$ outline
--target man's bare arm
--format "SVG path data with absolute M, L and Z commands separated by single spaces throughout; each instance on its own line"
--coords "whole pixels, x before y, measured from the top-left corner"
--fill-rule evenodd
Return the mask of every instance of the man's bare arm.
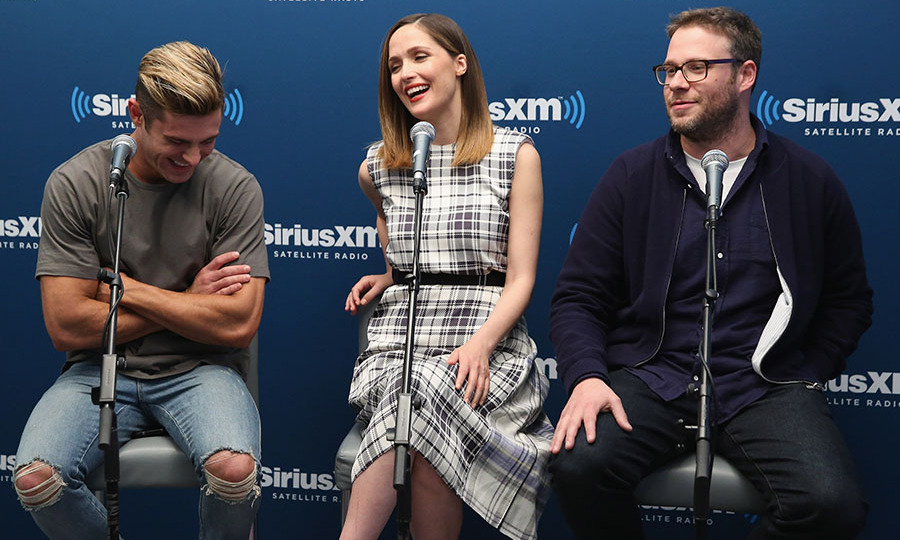
M 59 276 L 41 276 L 40 281 L 41 297 L 45 324 L 54 346 L 58 350 L 65 351 L 103 347 L 102 339 L 103 328 L 109 312 L 109 303 L 100 299 L 103 293 L 98 295 L 98 282 L 93 280 Z M 161 330 L 161 326 L 126 309 L 119 309 L 117 321 L 117 341 L 121 343 L 133 340 Z

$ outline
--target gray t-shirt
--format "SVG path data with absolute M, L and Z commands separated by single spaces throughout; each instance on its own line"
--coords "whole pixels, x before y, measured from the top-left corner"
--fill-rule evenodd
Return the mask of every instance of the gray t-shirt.
M 126 274 L 142 282 L 173 291 L 184 291 L 190 286 L 198 271 L 214 257 L 227 251 L 238 251 L 242 255 L 236 263 L 250 265 L 252 277 L 270 278 L 264 236 L 263 199 L 259 183 L 247 169 L 215 150 L 199 164 L 190 180 L 183 184 L 147 184 L 126 173 L 129 196 L 126 202 L 120 268 Z M 95 280 L 99 269 L 113 266 L 113 250 L 119 203 L 110 193 L 108 180 L 111 149 L 108 139 L 86 148 L 53 171 L 46 184 L 41 212 L 42 226 L 36 276 L 64 276 Z M 169 331 L 162 331 L 117 346 L 128 362 L 121 373 L 140 378 L 154 378 L 185 372 L 203 363 L 231 366 L 246 377 L 248 350 L 204 344 L 187 339 Z M 68 351 L 66 368 L 72 363 L 100 357 L 104 349 Z

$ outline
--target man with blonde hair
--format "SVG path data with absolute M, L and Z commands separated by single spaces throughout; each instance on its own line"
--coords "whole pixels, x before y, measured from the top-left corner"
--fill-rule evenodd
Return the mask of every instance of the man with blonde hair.
M 250 343 L 258 329 L 269 272 L 265 247 L 262 192 L 252 173 L 214 149 L 223 114 L 224 93 L 220 65 L 208 50 L 183 41 L 152 49 L 141 61 L 135 96 L 127 103 L 138 148 L 124 175 L 131 193 L 126 203 L 118 203 L 109 195 L 110 141 L 101 141 L 83 150 L 54 170 L 47 181 L 42 208 L 42 234 L 36 273 L 39 280 L 46 327 L 55 347 L 68 353 L 63 372 L 37 404 L 26 425 L 17 454 L 15 488 L 22 504 L 51 539 L 98 539 L 107 537 L 106 511 L 84 484 L 85 475 L 102 464 L 103 456 L 97 445 L 97 408 L 91 401 L 90 388 L 99 383 L 110 288 L 96 279 L 98 269 L 112 267 L 118 204 L 126 204 L 120 269 L 124 292 L 118 307 L 117 353 L 127 360 L 117 384 L 116 409 L 121 440 L 160 424 L 193 461 L 200 480 L 200 538 L 247 539 L 259 501 L 260 428 L 258 411 L 242 380 L 247 374 Z

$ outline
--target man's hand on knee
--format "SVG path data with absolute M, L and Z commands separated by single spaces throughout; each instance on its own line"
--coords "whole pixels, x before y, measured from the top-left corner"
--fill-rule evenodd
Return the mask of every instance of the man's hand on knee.
M 593 443 L 596 438 L 596 426 L 597 416 L 602 412 L 610 412 L 623 430 L 629 431 L 633 429 L 628 420 L 623 406 L 620 399 L 610 387 L 602 380 L 598 378 L 588 378 L 577 384 L 561 414 L 551 444 L 550 452 L 557 455 L 564 446 L 568 451 L 573 448 L 578 431 L 583 424 L 585 432 L 587 443 Z

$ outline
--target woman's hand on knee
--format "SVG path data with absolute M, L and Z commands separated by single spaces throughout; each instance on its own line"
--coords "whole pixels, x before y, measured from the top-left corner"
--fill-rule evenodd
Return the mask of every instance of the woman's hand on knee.
M 493 348 L 481 344 L 472 338 L 462 346 L 454 350 L 447 361 L 448 365 L 458 365 L 458 370 L 454 388 L 461 390 L 465 384 L 464 401 L 473 407 L 484 404 L 490 389 L 489 361 Z

